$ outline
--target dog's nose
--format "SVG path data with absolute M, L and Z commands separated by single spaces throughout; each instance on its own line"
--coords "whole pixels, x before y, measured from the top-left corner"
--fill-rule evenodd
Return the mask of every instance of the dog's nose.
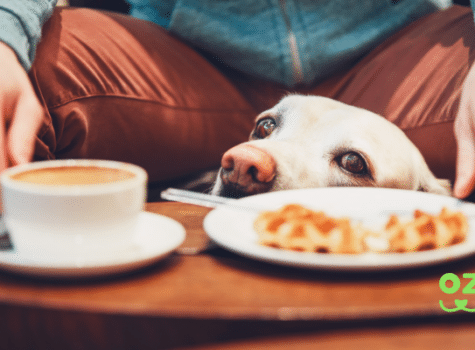
M 243 144 L 234 147 L 227 151 L 223 156 L 221 161 L 221 165 L 223 169 L 222 178 L 225 183 L 233 183 L 245 190 L 249 190 L 253 192 L 252 187 L 261 184 L 267 184 L 271 182 L 275 176 L 276 164 L 273 157 L 263 150 L 247 144 Z

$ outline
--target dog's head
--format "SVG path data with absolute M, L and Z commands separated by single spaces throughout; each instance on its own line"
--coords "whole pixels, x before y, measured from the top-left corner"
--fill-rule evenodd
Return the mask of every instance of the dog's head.
M 314 96 L 291 95 L 282 99 L 276 106 L 262 113 L 256 118 L 255 127 L 250 136 L 250 140 L 229 150 L 223 155 L 220 169 L 212 193 L 216 195 L 236 198 L 258 193 L 288 189 L 341 186 L 368 186 L 416 190 L 450 195 L 450 186 L 448 181 L 435 179 L 419 151 L 398 127 L 374 113 L 327 98 Z

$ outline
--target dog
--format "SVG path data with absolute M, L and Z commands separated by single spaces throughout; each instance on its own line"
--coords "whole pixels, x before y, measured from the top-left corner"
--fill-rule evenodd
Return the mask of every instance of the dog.
M 430 170 L 423 157 L 417 148 L 398 127 L 380 116 L 369 111 L 320 96 L 287 95 L 275 106 L 257 116 L 254 128 L 250 135 L 249 141 L 238 145 L 225 152 L 211 194 L 225 197 L 238 198 L 266 192 L 294 189 L 339 186 L 357 186 L 393 188 L 414 190 L 446 195 L 451 194 L 449 181 L 436 178 Z

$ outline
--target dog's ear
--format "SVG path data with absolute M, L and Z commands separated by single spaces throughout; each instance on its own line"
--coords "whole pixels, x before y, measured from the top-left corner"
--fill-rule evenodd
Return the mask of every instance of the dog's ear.
M 419 189 L 420 191 L 438 194 L 445 195 L 451 195 L 451 184 L 449 180 L 443 179 L 438 179 L 433 176 L 429 176 L 424 179 L 420 184 Z
M 450 181 L 445 179 L 438 179 L 433 173 L 425 161 L 423 157 L 417 150 L 414 154 L 417 158 L 413 158 L 417 164 L 416 169 L 417 169 L 416 176 L 418 179 L 418 190 L 420 191 L 443 195 L 451 196 L 452 190 Z

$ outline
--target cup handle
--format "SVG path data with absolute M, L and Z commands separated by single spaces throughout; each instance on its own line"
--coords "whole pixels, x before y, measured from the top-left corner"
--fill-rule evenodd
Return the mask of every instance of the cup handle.
M 13 245 L 8 232 L 5 226 L 2 216 L 0 212 L 0 252 L 3 251 L 9 251 L 13 250 Z

